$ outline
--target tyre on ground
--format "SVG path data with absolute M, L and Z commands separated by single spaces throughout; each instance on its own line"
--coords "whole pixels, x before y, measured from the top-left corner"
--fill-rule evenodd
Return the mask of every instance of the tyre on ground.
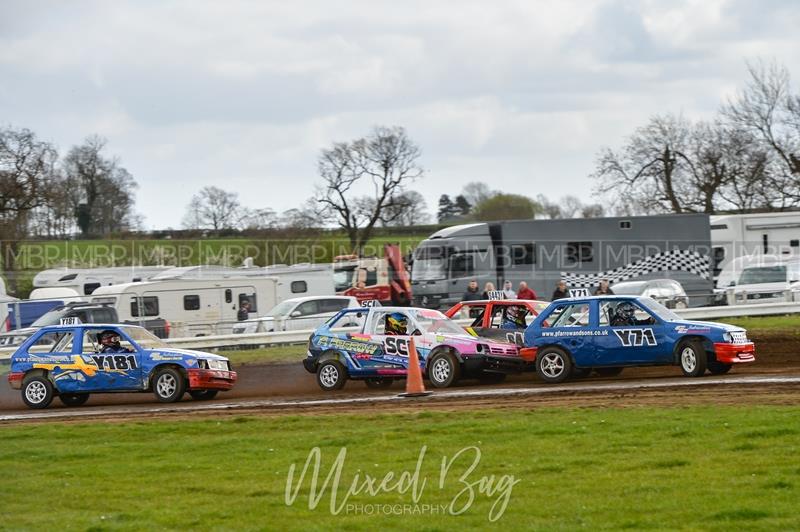
M 82 405 L 86 403 L 89 398 L 89 393 L 63 393 L 59 395 L 59 400 L 66 406 L 74 407 Z
M 205 389 L 207 390 L 193 390 L 189 391 L 189 395 L 195 400 L 210 400 L 214 398 L 218 394 L 218 390 L 211 390 Z
M 390 388 L 393 383 L 393 379 L 385 377 L 373 377 L 365 379 L 365 383 L 367 388 L 374 389 L 385 389 Z
M 536 358 L 536 370 L 538 375 L 544 382 L 551 383 L 560 383 L 567 379 L 571 374 L 573 365 L 570 356 L 563 350 L 557 347 L 547 347 L 540 350 Z
M 700 377 L 705 373 L 708 361 L 706 352 L 702 342 L 695 340 L 689 340 L 681 343 L 678 349 L 678 361 L 684 376 L 691 377 Z
M 317 382 L 321 389 L 327 391 L 338 390 L 344 387 L 347 380 L 347 372 L 343 365 L 337 360 L 326 360 L 319 365 L 317 369 L 316 376 Z
M 733 365 L 720 362 L 714 360 L 708 360 L 708 369 L 711 374 L 716 375 L 722 375 L 728 373 L 731 369 Z
M 168 367 L 157 370 L 153 378 L 152 385 L 153 392 L 156 398 L 160 402 L 177 402 L 182 398 L 186 390 L 186 380 L 180 371 L 171 367 Z
M 24 378 L 21 390 L 22 398 L 26 405 L 31 408 L 42 409 L 47 407 L 52 401 L 54 397 L 54 388 L 52 383 L 46 376 L 40 375 L 33 375 Z
M 428 361 L 426 365 L 427 377 L 433 387 L 438 388 L 445 388 L 454 385 L 460 377 L 460 365 L 454 355 L 445 351 L 441 351 L 434 354 Z

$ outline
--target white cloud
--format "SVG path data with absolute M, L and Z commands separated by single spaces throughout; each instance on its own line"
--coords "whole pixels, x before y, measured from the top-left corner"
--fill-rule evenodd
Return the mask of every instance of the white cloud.
M 12 2 L 0 3 L 0 115 L 7 122 L 32 128 L 64 149 L 95 132 L 109 137 L 109 147 L 141 183 L 138 206 L 151 226 L 177 226 L 192 192 L 209 183 L 238 190 L 247 205 L 282 210 L 299 204 L 314 188 L 317 153 L 332 142 L 366 134 L 374 124 L 403 125 L 422 146 L 428 176 L 416 186 L 434 207 L 439 193 L 457 194 L 465 182 L 492 178 L 491 186 L 531 195 L 572 193 L 589 200 L 594 157 L 602 145 L 615 145 L 653 114 L 672 111 L 707 118 L 745 79 L 745 59 L 774 56 L 800 77 L 796 32 L 800 18 L 792 0 L 572 1 L 344 2 L 105 2 L 98 0 L 79 4 Z

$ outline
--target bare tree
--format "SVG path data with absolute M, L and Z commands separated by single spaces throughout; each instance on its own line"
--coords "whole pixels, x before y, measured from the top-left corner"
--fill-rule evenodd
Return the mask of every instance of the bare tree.
M 244 213 L 236 193 L 226 191 L 214 186 L 206 186 L 192 197 L 183 220 L 183 226 L 188 229 L 208 229 L 216 231 L 238 228 Z
M 749 80 L 745 87 L 723 107 L 723 114 L 735 125 L 751 133 L 764 145 L 770 148 L 780 163 L 784 174 L 792 178 L 788 183 L 792 188 L 786 192 L 800 197 L 800 94 L 791 94 L 790 75 L 786 68 L 777 64 L 759 61 L 748 64 Z
M 687 154 L 691 133 L 691 125 L 679 115 L 654 116 L 646 126 L 639 128 L 629 139 L 626 145 L 618 152 L 608 149 L 603 150 L 597 160 L 597 170 L 592 176 L 599 181 L 598 192 L 605 194 L 612 193 L 638 210 L 644 212 L 670 212 L 679 213 L 687 211 L 691 196 L 691 188 L 687 179 L 689 163 Z
M 243 208 L 241 211 L 241 217 L 239 223 L 242 229 L 249 230 L 256 230 L 273 229 L 279 226 L 278 218 L 274 210 L 268 208 L 254 209 L 249 209 Z
M 491 190 L 489 186 L 483 182 L 475 181 L 466 184 L 462 190 L 462 195 L 469 203 L 473 207 L 479 203 L 499 193 L 498 191 Z
M 136 224 L 136 215 L 134 210 L 136 183 L 132 175 L 121 166 L 118 158 L 104 156 L 103 152 L 106 146 L 106 140 L 98 136 L 89 136 L 82 145 L 74 146 L 68 153 L 62 163 L 64 178 L 67 182 L 66 190 L 78 225 L 84 235 L 101 235 L 129 229 Z
M 0 251 L 3 268 L 7 273 L 10 291 L 17 293 L 16 276 L 12 273 L 17 269 L 16 258 L 19 240 L 26 236 L 31 213 L 44 203 L 45 194 L 52 179 L 57 154 L 54 148 L 48 143 L 37 139 L 34 133 L 27 129 L 15 129 L 9 127 L 0 129 Z
M 427 209 L 427 204 L 421 193 L 411 190 L 399 194 L 393 206 L 385 208 L 381 216 L 381 220 L 384 226 L 412 226 L 425 224 L 430 222 L 431 217 Z
M 327 219 L 332 218 L 338 226 L 346 231 L 353 251 L 359 253 L 370 237 L 373 229 L 378 222 L 390 223 L 389 217 L 397 206 L 402 203 L 402 196 L 407 183 L 423 175 L 423 171 L 417 162 L 420 156 L 420 149 L 407 135 L 402 127 L 376 127 L 369 136 L 349 143 L 336 143 L 329 149 L 323 150 L 318 162 L 318 169 L 323 182 L 314 195 L 319 207 L 319 214 Z

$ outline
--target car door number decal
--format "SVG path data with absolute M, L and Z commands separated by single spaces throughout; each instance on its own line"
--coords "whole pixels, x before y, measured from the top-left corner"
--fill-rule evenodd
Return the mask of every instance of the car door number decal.
M 391 336 L 387 336 L 384 341 L 384 352 L 388 355 L 394 355 L 408 357 L 409 353 L 409 340 L 406 338 Z
M 92 358 L 95 362 L 100 370 L 122 370 L 137 369 L 136 355 L 130 354 L 110 354 L 108 355 L 92 355 Z
M 614 332 L 624 347 L 637 347 L 645 345 L 650 346 L 656 346 L 657 344 L 653 330 L 649 328 L 639 329 L 616 329 L 615 327 Z

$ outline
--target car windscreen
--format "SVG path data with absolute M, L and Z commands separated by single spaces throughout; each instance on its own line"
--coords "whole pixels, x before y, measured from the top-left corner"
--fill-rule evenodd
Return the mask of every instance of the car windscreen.
M 412 281 L 432 281 L 445 279 L 447 276 L 447 256 L 445 248 L 438 246 L 419 247 L 415 254 L 411 272 Z
M 785 265 L 776 265 L 774 266 L 765 266 L 745 268 L 742 272 L 739 281 L 740 285 L 765 283 L 782 282 L 787 282 L 787 269 Z
M 352 282 L 356 267 L 355 265 L 348 265 L 350 266 L 334 267 L 333 275 L 334 281 L 334 288 L 336 292 L 343 292 L 352 286 Z
M 643 293 L 646 287 L 647 282 L 640 281 L 635 282 L 626 282 L 614 284 L 612 287 L 613 292 L 618 295 L 639 295 Z
M 278 317 L 285 316 L 296 303 L 296 301 L 284 301 L 273 307 L 270 311 L 266 313 L 265 317 Z
M 439 311 L 426 309 L 421 309 L 412 311 L 410 313 L 417 324 L 422 330 L 421 332 L 447 334 L 452 334 L 467 335 L 466 331 L 461 327 L 452 321 Z
M 162 340 L 145 329 L 138 327 L 121 327 L 122 331 L 142 348 L 145 349 L 161 349 L 168 348 L 168 345 Z
M 61 319 L 67 316 L 70 311 L 69 307 L 68 308 L 54 309 L 47 312 L 34 321 L 31 325 L 31 327 L 42 327 L 59 324 Z
M 666 321 L 672 321 L 681 320 L 682 318 L 674 312 L 651 298 L 647 297 L 641 297 L 637 301 L 644 306 L 659 318 Z

